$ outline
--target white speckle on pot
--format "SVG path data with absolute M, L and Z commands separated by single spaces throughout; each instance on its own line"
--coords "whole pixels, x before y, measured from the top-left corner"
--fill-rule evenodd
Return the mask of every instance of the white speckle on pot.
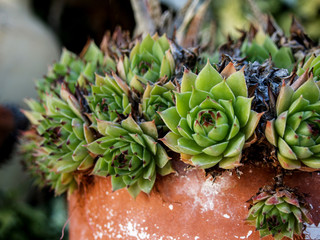
M 311 224 L 306 224 L 306 226 L 307 226 L 305 231 L 306 235 L 306 239 L 320 239 L 320 226 L 317 227 L 315 224 L 309 225 Z
M 239 237 L 235 235 L 233 236 L 238 239 Z
M 200 237 L 196 236 L 194 240 L 200 239 Z
M 119 224 L 120 229 L 122 232 L 126 237 L 130 236 L 140 240 L 146 239 L 150 239 L 150 234 L 144 231 L 144 228 L 139 228 L 140 224 L 138 224 L 134 222 L 128 221 L 126 225 Z
M 224 214 L 223 217 L 229 219 L 231 217 L 227 214 Z
M 168 206 L 170 210 L 173 210 L 173 205 L 171 204 Z
M 252 231 L 250 230 L 247 235 L 246 237 L 248 238 L 252 233 Z
M 94 239 L 96 240 L 97 239 L 102 239 L 103 235 L 103 232 L 96 232 L 92 235 L 94 235 Z
M 245 239 L 247 237 L 245 236 L 240 236 L 240 239 Z
M 222 177 L 218 178 L 214 183 L 211 177 L 207 178 L 203 183 L 199 185 L 199 182 L 195 181 L 186 176 L 185 177 L 185 184 L 180 188 L 176 190 L 183 194 L 187 194 L 194 199 L 193 207 L 200 206 L 200 212 L 202 213 L 213 210 L 217 210 L 217 207 L 215 207 L 215 203 L 216 203 L 215 199 L 217 195 L 224 195 L 225 190 L 231 187 L 230 179 L 231 177 L 228 173 Z

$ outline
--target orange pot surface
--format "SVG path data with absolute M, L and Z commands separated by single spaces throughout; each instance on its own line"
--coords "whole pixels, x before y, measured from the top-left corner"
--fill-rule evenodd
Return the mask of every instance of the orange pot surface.
M 274 174 L 270 168 L 263 169 L 252 166 L 246 166 L 242 169 L 243 173 L 240 179 L 234 174 L 227 172 L 216 178 L 214 184 L 212 177 L 206 177 L 203 170 L 197 169 L 185 169 L 186 165 L 179 163 L 177 173 L 157 179 L 155 187 L 149 196 L 141 192 L 135 201 L 124 188 L 112 193 L 110 178 L 95 177 L 92 183 L 82 190 L 73 194 L 69 199 L 70 231 L 70 240 L 121 239 L 129 240 L 134 239 L 176 240 L 191 239 L 195 240 L 202 239 L 206 240 L 259 239 L 259 234 L 255 232 L 254 227 L 246 225 L 244 221 L 248 212 L 247 200 L 258 191 L 258 189 L 266 184 L 271 184 Z M 320 203 L 320 173 L 299 172 L 285 178 L 285 184 L 294 187 L 309 195 L 307 199 L 312 205 L 312 218 L 317 226 L 320 219 L 319 213 Z M 315 227 L 307 227 L 307 239 L 320 239 L 320 230 Z M 267 236 L 264 240 L 273 239 Z

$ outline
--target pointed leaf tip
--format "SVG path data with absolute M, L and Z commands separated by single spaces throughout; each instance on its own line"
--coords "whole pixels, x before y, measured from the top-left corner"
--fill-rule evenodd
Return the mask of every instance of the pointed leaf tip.
M 197 77 L 195 81 L 195 86 L 198 90 L 202 90 L 208 92 L 210 91 L 210 89 L 219 83 L 223 81 L 222 77 L 215 68 L 211 65 L 209 61 L 208 61 L 204 68 L 201 70 Z

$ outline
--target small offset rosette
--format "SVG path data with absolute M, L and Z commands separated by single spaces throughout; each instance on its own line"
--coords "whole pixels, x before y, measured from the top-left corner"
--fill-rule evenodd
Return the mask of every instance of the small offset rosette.
M 121 121 L 121 119 L 127 117 L 131 113 L 132 109 L 130 101 L 130 89 L 124 81 L 114 74 L 113 76 L 105 75 L 105 77 L 99 76 L 101 75 L 96 75 L 95 84 L 91 86 L 91 92 L 86 98 L 92 113 L 88 114 L 92 122 L 96 123 L 96 119 L 111 121 Z
M 108 55 L 104 55 L 101 50 L 97 47 L 93 41 L 89 41 L 82 51 L 80 57 L 66 49 L 63 49 L 59 62 L 57 62 L 50 66 L 47 75 L 40 79 L 36 82 L 36 86 L 40 99 L 47 93 L 53 93 L 59 94 L 60 88 L 62 82 L 66 83 L 72 94 L 75 94 L 77 85 L 83 88 L 88 88 L 90 83 L 94 83 L 95 73 L 101 74 L 105 72 L 110 72 L 116 69 L 116 65 L 115 61 L 111 59 Z
M 160 37 L 156 34 L 152 37 L 148 34 L 141 42 L 137 42 L 131 51 L 129 58 L 126 56 L 118 62 L 117 67 L 119 74 L 121 78 L 126 80 L 130 87 L 143 94 L 143 92 L 148 82 L 155 83 L 161 78 L 167 77 L 169 80 L 174 73 L 175 69 L 175 63 L 170 49 L 170 45 L 169 41 L 165 35 Z
M 174 94 L 173 92 L 177 87 L 170 81 L 162 85 L 159 83 L 152 85 L 148 84 L 145 90 L 142 98 L 142 102 L 140 105 L 140 111 L 143 117 L 148 121 L 154 120 L 156 125 L 158 129 L 163 129 L 166 131 L 168 130 L 158 113 L 167 109 L 175 105 L 174 102 Z
M 304 200 L 303 196 L 299 196 L 294 193 L 293 190 L 287 189 L 274 190 L 266 189 L 262 189 L 259 193 L 248 201 L 250 204 L 250 208 L 248 216 L 246 220 L 248 224 L 255 226 L 257 231 L 259 231 L 261 239 L 262 238 L 271 234 L 276 240 L 280 240 L 285 237 L 292 239 L 295 237 L 301 237 L 304 223 L 312 224 L 309 213 L 309 206 Z

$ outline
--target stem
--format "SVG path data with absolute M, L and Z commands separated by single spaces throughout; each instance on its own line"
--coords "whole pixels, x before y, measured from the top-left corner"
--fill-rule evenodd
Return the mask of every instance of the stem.
M 284 175 L 285 175 L 283 170 L 281 166 L 278 166 L 276 170 L 276 176 L 274 177 L 275 183 L 275 187 L 278 188 L 283 186 L 284 179 Z

